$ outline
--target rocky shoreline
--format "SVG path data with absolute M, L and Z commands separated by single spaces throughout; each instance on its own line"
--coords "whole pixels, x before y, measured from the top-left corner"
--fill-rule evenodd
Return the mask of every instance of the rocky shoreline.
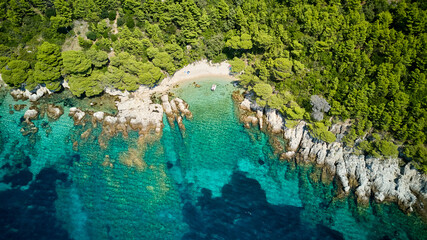
M 120 133 L 127 138 L 129 131 L 137 131 L 139 134 L 139 142 L 143 142 L 146 137 L 150 135 L 160 138 L 163 130 L 163 113 L 165 113 L 171 125 L 176 121 L 181 130 L 186 130 L 182 120 L 185 118 L 191 118 L 192 114 L 187 103 L 181 99 L 175 98 L 169 101 L 169 95 L 165 94 L 161 96 L 162 104 L 152 103 L 151 96 L 148 92 L 145 94 L 141 94 L 114 92 L 108 94 L 118 96 L 120 100 L 115 102 L 119 112 L 114 116 L 104 112 L 86 112 L 74 107 L 70 108 L 69 116 L 73 118 L 75 125 L 85 125 L 89 120 L 95 128 L 99 122 L 102 126 L 102 130 L 101 135 L 98 139 L 98 143 L 102 148 L 106 148 L 106 144 L 108 139 Z M 85 138 L 84 132 L 81 137 Z
M 295 127 L 287 128 L 285 124 L 286 120 L 277 110 L 258 106 L 249 96 L 245 98 L 237 96 L 232 98 L 239 104 L 240 114 L 240 119 L 247 128 L 257 126 L 271 134 L 274 137 L 285 139 L 286 143 L 283 147 L 278 140 L 273 146 L 281 160 L 294 161 L 298 164 L 312 164 L 322 169 L 322 181 L 331 181 L 335 179 L 339 188 L 338 195 L 345 196 L 353 192 L 357 198 L 357 204 L 367 206 L 372 198 L 377 202 L 397 202 L 402 211 L 408 213 L 416 211 L 427 219 L 427 176 L 419 171 L 410 163 L 405 163 L 401 158 L 388 158 L 382 159 L 356 154 L 353 148 L 344 147 L 342 143 L 337 141 L 329 144 L 312 136 L 308 130 L 307 123 L 300 120 Z M 339 137 L 345 134 L 350 127 L 350 123 L 339 123 L 331 126 L 329 130 Z
M 246 98 L 232 96 L 239 105 L 241 122 L 248 128 L 256 126 L 270 133 L 273 138 L 277 137 L 286 141 L 277 141 L 272 144 L 281 160 L 294 161 L 298 164 L 313 164 L 322 169 L 321 180 L 326 181 L 331 181 L 335 179 L 339 187 L 338 192 L 340 196 L 345 196 L 353 192 L 359 205 L 368 205 L 371 199 L 380 202 L 388 201 L 397 202 L 400 208 L 407 213 L 415 211 L 419 212 L 422 216 L 427 217 L 427 211 L 424 206 L 427 202 L 427 176 L 418 171 L 411 163 L 405 163 L 402 159 L 396 158 L 377 159 L 373 157 L 356 154 L 354 149 L 345 147 L 338 141 L 329 144 L 312 136 L 308 130 L 307 122 L 301 121 L 294 127 L 288 129 L 285 124 L 286 120 L 277 110 L 260 107 L 248 97 Z M 163 112 L 171 126 L 177 123 L 182 132 L 186 130 L 182 120 L 185 118 L 192 119 L 192 114 L 187 103 L 181 99 L 177 98 L 171 99 L 167 92 L 159 92 L 141 87 L 138 91 L 131 93 L 107 89 L 105 93 L 120 98 L 116 103 L 118 112 L 115 116 L 104 112 L 86 112 L 74 107 L 70 109 L 69 116 L 73 118 L 75 125 L 85 125 L 89 120 L 95 128 L 97 124 L 102 124 L 102 132 L 98 140 L 101 147 L 106 148 L 108 139 L 120 133 L 126 138 L 131 130 L 139 132 L 141 142 L 149 135 L 161 136 L 163 127 Z M 24 136 L 37 131 L 31 123 L 31 119 L 37 119 L 40 112 L 37 108 L 32 107 L 24 113 L 24 118 L 29 127 L 20 129 Z M 28 99 L 33 102 L 37 101 L 41 96 L 51 93 L 41 88 L 33 94 L 18 90 L 11 91 L 11 95 L 16 99 Z M 345 135 L 350 127 L 350 123 L 339 123 L 331 126 L 330 130 L 340 139 Z M 50 119 L 58 119 L 64 112 L 59 106 L 49 105 L 43 112 L 47 112 Z M 152 98 L 156 93 L 161 95 L 159 103 L 154 103 Z M 83 140 L 92 132 L 90 128 L 80 135 Z M 78 150 L 78 143 L 74 141 L 75 150 Z

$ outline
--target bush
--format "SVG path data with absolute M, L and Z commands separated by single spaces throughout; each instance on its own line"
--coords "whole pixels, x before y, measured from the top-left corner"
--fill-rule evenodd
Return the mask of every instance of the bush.
M 79 36 L 78 39 L 79 44 L 82 48 L 87 49 L 89 49 L 92 45 L 92 41 L 90 40 L 86 40 L 82 37 Z
M 133 17 L 129 15 L 128 14 L 125 18 L 125 21 L 126 25 L 129 29 L 133 29 L 135 27 L 135 23 Z
M 86 37 L 91 40 L 94 41 L 97 39 L 97 35 L 96 33 L 92 31 L 89 31 L 86 33 Z
M 266 83 L 258 83 L 253 87 L 253 91 L 255 92 L 257 96 L 261 97 L 263 99 L 268 99 L 272 94 L 272 90 L 273 92 L 271 85 Z
M 399 152 L 398 151 L 398 146 L 396 146 L 393 142 L 382 139 L 381 135 L 375 133 L 373 134 L 372 135 L 372 140 L 370 141 L 365 140 L 359 144 L 358 149 L 359 149 L 365 152 L 369 155 L 379 158 L 382 156 L 389 157 L 398 157 Z
M 398 151 L 398 147 L 393 143 L 389 141 L 383 140 L 382 140 L 377 143 L 377 145 L 379 150 L 382 155 L 389 157 L 397 157 L 399 152 Z
M 46 18 L 49 19 L 51 18 L 49 17 L 56 16 L 56 10 L 53 8 L 47 8 L 46 11 Z
M 108 12 L 108 17 L 110 21 L 114 21 L 116 17 L 116 11 L 114 10 L 112 10 Z
M 239 73 L 243 71 L 245 69 L 246 65 L 244 61 L 236 57 L 233 60 L 229 61 L 230 64 L 232 68 L 231 71 L 234 73 Z
M 296 127 L 298 125 L 299 121 L 291 120 L 286 120 L 286 123 L 285 124 L 286 128 L 290 129 Z
M 318 123 L 310 124 L 308 125 L 311 132 L 314 137 L 319 139 L 328 143 L 331 143 L 335 141 L 336 139 L 336 137 L 332 132 L 328 131 L 328 127 L 326 126 L 321 122 L 316 122 Z
M 405 156 L 408 160 L 412 160 L 416 168 L 423 171 L 425 173 L 427 173 L 427 148 L 422 144 L 418 144 L 420 145 L 411 146 L 407 146 L 404 151 Z
M 101 20 L 102 19 L 109 18 L 109 14 L 108 10 L 104 9 L 104 11 L 103 9 L 100 15 Z
M 304 108 L 302 108 L 295 102 L 291 101 L 288 105 L 289 106 L 283 106 L 283 109 L 282 107 L 281 112 L 285 114 L 288 119 L 296 120 L 297 119 L 302 119 L 304 118 L 304 114 L 306 113 Z
M 117 20 L 117 26 L 120 27 L 124 25 L 125 23 L 125 19 L 123 17 L 119 17 Z

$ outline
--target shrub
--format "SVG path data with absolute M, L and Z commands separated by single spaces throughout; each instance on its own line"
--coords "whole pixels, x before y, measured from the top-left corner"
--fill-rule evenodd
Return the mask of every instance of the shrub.
M 103 19 L 108 18 L 109 17 L 109 13 L 108 10 L 104 9 L 104 11 L 103 9 L 100 15 L 100 18 Z
M 123 17 L 119 17 L 117 20 L 117 26 L 120 27 L 124 25 L 125 23 L 125 19 Z
M 86 33 L 86 37 L 91 40 L 94 41 L 97 39 L 97 35 L 96 33 L 92 31 L 89 31 Z
M 336 139 L 336 137 L 332 132 L 328 131 L 328 127 L 326 126 L 321 122 L 316 122 L 316 123 L 308 125 L 311 132 L 314 137 L 326 142 L 331 143 L 335 141 Z
M 376 133 L 372 134 L 373 139 L 370 141 L 365 140 L 359 144 L 358 149 L 365 151 L 367 154 L 379 158 L 382 156 L 389 157 L 397 157 L 399 153 L 398 150 L 398 146 L 393 143 L 393 142 L 382 139 L 381 135 L 380 135 Z
M 90 40 L 86 40 L 82 37 L 79 36 L 78 39 L 79 44 L 82 48 L 87 49 L 89 49 L 92 45 L 92 41 Z
M 254 92 L 260 97 L 263 99 L 268 99 L 272 94 L 272 88 L 270 84 L 264 83 L 257 83 L 253 88 Z
M 133 17 L 129 15 L 128 14 L 125 18 L 125 21 L 126 25 L 129 29 L 133 29 L 135 27 L 135 23 Z
M 112 10 L 108 12 L 108 17 L 110 21 L 114 21 L 116 17 L 116 11 L 114 10 Z
M 420 145 L 411 146 L 407 146 L 404 151 L 405 156 L 410 160 L 412 160 L 416 168 L 423 171 L 425 173 L 427 173 L 427 148 L 422 144 L 418 144 Z

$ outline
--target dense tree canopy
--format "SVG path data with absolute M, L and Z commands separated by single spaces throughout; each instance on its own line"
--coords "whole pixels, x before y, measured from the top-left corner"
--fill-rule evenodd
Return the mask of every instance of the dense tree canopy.
M 396 1 L 380 0 L 333 0 L 270 1 L 264 0 L 233 1 L 229 0 L 164 0 L 128 0 L 124 1 L 112 0 L 66 0 L 45 1 L 9 0 L 0 2 L 0 61 L 1 72 L 5 81 L 13 87 L 25 86 L 30 90 L 43 83 L 53 90 L 58 90 L 60 81 L 64 78 L 70 82 L 71 89 L 77 96 L 85 93 L 88 97 L 100 93 L 106 87 L 134 90 L 141 84 L 154 85 L 166 74 L 172 75 L 176 70 L 189 63 L 204 58 L 217 62 L 229 59 L 235 72 L 244 72 L 240 77 L 242 85 L 257 92 L 259 103 L 278 109 L 289 119 L 321 120 L 320 114 L 327 111 L 314 111 L 309 99 L 314 95 L 321 96 L 330 106 L 327 115 L 312 128 L 313 134 L 331 141 L 330 134 L 324 132 L 330 121 L 343 121 L 350 118 L 354 124 L 344 142 L 350 145 L 357 143 L 356 139 L 375 132 L 384 137 L 380 140 L 367 139 L 364 153 L 385 152 L 396 156 L 395 145 L 406 160 L 416 162 L 421 169 L 426 165 L 427 111 L 427 82 L 426 78 L 427 56 L 427 5 L 425 1 L 405 0 Z M 269 93 L 261 92 L 267 86 L 259 84 L 270 84 L 274 90 Z M 79 47 L 61 54 L 61 48 L 70 49 L 70 45 Z M 88 29 L 81 31 L 83 23 L 87 23 Z

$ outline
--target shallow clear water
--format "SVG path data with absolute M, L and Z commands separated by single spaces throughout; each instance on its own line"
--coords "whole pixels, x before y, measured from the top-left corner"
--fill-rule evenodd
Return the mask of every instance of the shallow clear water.
M 334 183 L 325 185 L 315 179 L 317 170 L 311 167 L 300 167 L 277 159 L 270 146 L 268 136 L 256 129 L 246 129 L 239 123 L 231 97 L 231 92 L 236 89 L 227 81 L 219 79 L 204 79 L 197 82 L 202 87 L 196 88 L 191 82 L 173 91 L 189 103 L 194 116 L 193 120 L 185 120 L 186 131 L 180 131 L 177 126 L 170 126 L 164 118 L 165 126 L 161 139 L 147 139 L 138 143 L 138 133 L 132 132 L 127 139 L 119 135 L 109 140 L 106 149 L 101 148 L 98 143 L 102 128 L 88 123 L 84 126 L 73 126 L 73 121 L 68 116 L 68 108 L 72 105 L 81 105 L 78 99 L 63 101 L 57 98 L 48 100 L 64 106 L 66 112 L 58 121 L 49 121 L 46 117 L 34 121 L 40 130 L 32 135 L 22 136 L 20 132 L 21 124 L 20 120 L 28 106 L 23 110 L 10 114 L 9 104 L 18 104 L 8 95 L 1 95 L 0 116 L 1 130 L 0 151 L 0 217 L 1 239 L 346 239 L 423 239 L 427 232 L 426 225 L 417 216 L 406 216 L 393 204 L 373 204 L 368 208 L 356 208 L 353 196 L 343 199 L 335 198 Z M 92 128 L 89 138 L 82 138 L 80 134 Z M 213 92 L 209 89 L 213 83 L 217 84 L 217 90 Z M 73 141 L 78 141 L 78 151 L 73 150 Z

